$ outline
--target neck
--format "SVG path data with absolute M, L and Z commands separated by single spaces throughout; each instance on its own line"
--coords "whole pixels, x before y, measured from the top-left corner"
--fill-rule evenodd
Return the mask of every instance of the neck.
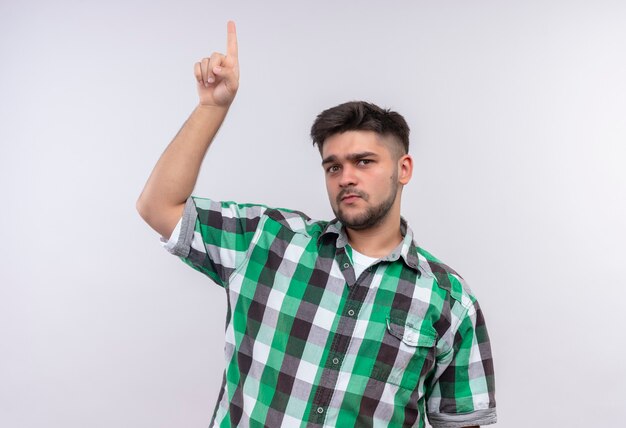
M 386 256 L 399 245 L 403 238 L 400 227 L 400 215 L 392 210 L 380 223 L 370 228 L 359 230 L 355 230 L 350 228 L 346 228 L 347 237 L 350 244 L 355 250 L 367 256 L 380 258 Z

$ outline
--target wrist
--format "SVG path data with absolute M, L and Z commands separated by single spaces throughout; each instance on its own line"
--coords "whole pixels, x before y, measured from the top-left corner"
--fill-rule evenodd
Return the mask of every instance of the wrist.
M 209 114 L 226 114 L 230 106 L 230 104 L 229 104 L 225 106 L 213 105 L 198 103 L 197 107 L 196 105 L 196 110 Z

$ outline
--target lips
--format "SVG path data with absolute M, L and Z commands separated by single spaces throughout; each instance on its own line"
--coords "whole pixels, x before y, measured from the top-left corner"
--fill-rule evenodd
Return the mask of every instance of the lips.
M 341 192 L 340 192 L 337 198 L 338 203 L 346 203 L 350 204 L 358 200 L 358 199 L 362 199 L 367 200 L 366 194 L 355 189 L 345 189 Z
M 347 202 L 351 202 L 361 197 L 360 196 L 355 194 L 350 194 L 348 195 L 344 195 L 341 199 L 341 201 Z

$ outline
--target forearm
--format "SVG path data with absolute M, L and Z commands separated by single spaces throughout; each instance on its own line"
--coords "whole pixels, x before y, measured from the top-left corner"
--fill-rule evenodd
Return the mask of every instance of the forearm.
M 172 222 L 163 213 L 183 205 L 193 191 L 203 159 L 212 141 L 220 127 L 226 115 L 228 107 L 222 107 L 198 105 L 161 156 L 154 168 L 137 202 L 137 208 L 141 216 L 156 230 L 167 229 L 170 225 L 161 225 L 162 222 Z
M 159 159 L 150 176 L 139 199 L 138 204 L 147 207 L 174 206 L 185 202 L 193 190 L 197 179 L 202 161 L 213 139 L 226 116 L 227 108 L 198 105 Z

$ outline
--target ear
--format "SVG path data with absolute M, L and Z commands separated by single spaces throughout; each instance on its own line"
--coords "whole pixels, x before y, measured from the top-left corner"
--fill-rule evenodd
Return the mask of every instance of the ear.
M 413 168 L 413 161 L 412 157 L 408 154 L 401 157 L 398 161 L 398 180 L 400 184 L 405 185 L 409 182 L 412 176 Z

